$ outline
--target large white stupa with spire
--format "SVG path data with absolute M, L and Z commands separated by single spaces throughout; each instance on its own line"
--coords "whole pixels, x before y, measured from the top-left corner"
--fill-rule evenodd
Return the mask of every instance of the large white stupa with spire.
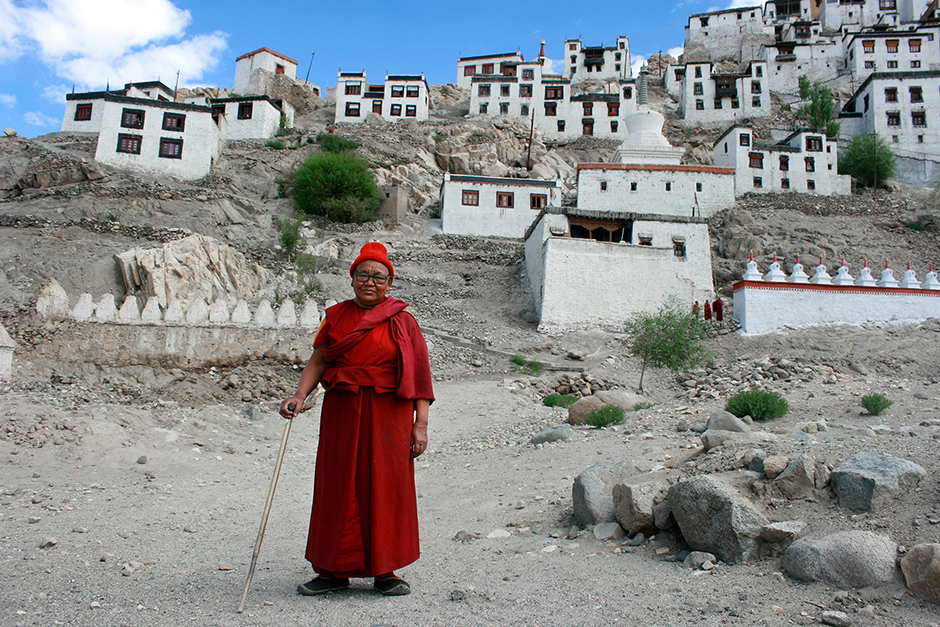
M 614 154 L 613 163 L 641 165 L 679 165 L 685 150 L 671 145 L 662 132 L 665 121 L 664 116 L 658 112 L 650 109 L 648 95 L 648 68 L 644 65 L 639 74 L 638 111 L 625 117 L 628 134 Z

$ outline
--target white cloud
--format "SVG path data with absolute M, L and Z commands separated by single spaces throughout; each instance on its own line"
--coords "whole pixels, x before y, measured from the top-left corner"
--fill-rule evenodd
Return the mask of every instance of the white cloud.
M 61 119 L 49 116 L 40 112 L 30 111 L 23 116 L 27 124 L 43 127 L 57 126 L 61 123 Z
M 16 95 L 12 94 L 0 93 L 0 104 L 10 106 L 14 105 L 17 101 Z
M 42 88 L 42 96 L 47 100 L 60 104 L 64 101 L 65 95 L 71 91 L 71 87 L 64 84 L 59 84 L 57 85 L 48 85 Z
M 759 2 L 755 2 L 754 0 L 732 0 L 726 9 L 731 9 L 749 7 L 758 7 L 763 3 Z
M 684 45 L 679 45 L 681 46 L 676 46 L 667 50 L 666 53 L 676 59 L 684 53 Z
M 638 77 L 640 70 L 647 61 L 647 57 L 640 55 L 631 55 L 631 66 L 632 76 Z
M 177 70 L 181 71 L 181 81 L 195 82 L 220 62 L 219 55 L 226 47 L 226 34 L 221 32 L 186 37 L 185 29 L 193 21 L 190 12 L 179 8 L 170 0 L 47 0 L 42 4 L 35 3 L 29 7 L 17 7 L 9 0 L 0 0 L 0 58 L 23 53 L 27 42 L 43 61 L 54 68 L 59 76 L 73 83 L 80 89 L 101 89 L 108 83 L 120 87 L 126 82 L 160 79 L 174 84 Z M 5 16 L 13 26 L 4 26 Z

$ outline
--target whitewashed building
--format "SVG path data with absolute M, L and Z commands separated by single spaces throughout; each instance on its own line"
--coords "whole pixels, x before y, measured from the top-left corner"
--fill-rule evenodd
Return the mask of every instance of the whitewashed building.
M 819 18 L 825 29 L 837 31 L 877 25 L 897 26 L 901 24 L 918 21 L 924 14 L 930 2 L 929 0 L 861 0 L 832 2 L 828 0 L 819 4 Z
M 384 85 L 370 85 L 365 71 L 359 72 L 340 72 L 335 90 L 336 105 L 334 122 L 361 123 L 371 113 L 379 116 L 388 121 L 395 121 L 403 119 L 428 120 L 430 107 L 429 89 L 424 74 L 416 75 L 386 75 Z
M 493 77 L 502 76 L 514 66 L 524 62 L 523 54 L 517 52 L 488 55 L 464 57 L 458 58 L 457 86 L 463 89 L 470 89 L 473 76 Z
M 663 116 L 647 107 L 644 71 L 640 78 L 640 110 L 626 119 L 630 134 L 615 156 L 619 164 L 580 164 L 577 206 L 546 207 L 526 233 L 525 252 L 526 274 L 542 331 L 557 332 L 582 328 L 619 328 L 632 313 L 655 310 L 673 295 L 684 302 L 709 299 L 714 295 L 707 213 L 733 205 L 733 170 L 678 165 L 684 150 L 671 147 L 662 134 Z M 708 212 L 697 210 L 695 197 L 698 193 L 709 201 Z
M 295 110 L 287 101 L 271 99 L 267 96 L 237 96 L 239 97 L 211 99 L 210 104 L 214 118 L 224 117 L 226 121 L 226 129 L 225 139 L 265 139 L 273 137 L 283 128 L 293 128 Z
M 846 195 L 851 193 L 851 177 L 838 174 L 838 141 L 827 137 L 824 130 L 799 129 L 781 142 L 770 144 L 758 142 L 751 127 L 736 125 L 728 129 L 714 144 L 714 165 L 734 170 L 735 195 L 739 196 L 748 193 L 793 192 L 823 195 Z
M 198 179 L 208 174 L 214 161 L 220 154 L 224 138 L 224 129 L 214 120 L 210 106 L 171 102 L 172 90 L 157 82 L 128 84 L 121 92 L 89 92 L 67 94 L 62 131 L 98 133 L 95 160 L 116 167 L 160 175 L 167 175 L 186 180 Z
M 440 193 L 440 202 L 443 232 L 449 234 L 522 238 L 529 227 L 542 210 L 551 205 L 560 205 L 561 181 L 445 174 Z
M 687 62 L 695 62 L 729 60 L 744 62 L 761 58 L 762 48 L 775 42 L 774 25 L 764 23 L 763 11 L 760 6 L 751 6 L 690 15 L 685 34 L 684 57 Z
M 916 72 L 877 72 L 870 75 L 843 106 L 839 121 L 841 125 L 840 136 L 847 143 L 856 134 L 878 134 L 889 143 L 898 160 L 898 178 L 912 185 L 930 185 L 940 174 L 940 88 L 940 71 Z
M 940 70 L 940 26 L 927 26 L 901 29 L 866 29 L 860 32 L 847 32 L 843 38 L 845 51 L 846 64 L 856 80 L 862 81 L 874 72 L 898 72 L 928 70 Z
M 282 74 L 290 78 L 296 78 L 297 61 L 265 47 L 237 57 L 234 90 L 237 94 L 243 95 L 252 94 L 251 83 L 252 75 L 259 68 L 275 74 Z
M 636 111 L 635 80 L 629 79 L 611 81 L 606 92 L 585 92 L 574 94 L 571 79 L 545 72 L 547 66 L 543 46 L 536 61 L 519 63 L 506 70 L 506 75 L 496 76 L 475 75 L 471 80 L 470 115 L 519 117 L 530 120 L 546 139 L 553 141 L 570 141 L 582 136 L 594 136 L 619 139 L 626 137 L 626 129 L 623 123 L 624 116 Z
M 628 37 L 622 35 L 617 37 L 615 47 L 593 46 L 587 47 L 583 46 L 581 39 L 570 39 L 565 41 L 565 55 L 562 61 L 562 76 L 576 82 L 592 79 L 597 80 L 611 80 L 616 81 L 631 78 L 631 68 L 629 42 Z
M 665 73 L 666 88 L 672 93 L 677 93 L 682 116 L 686 122 L 706 124 L 726 124 L 735 120 L 770 116 L 772 111 L 767 63 L 763 61 L 753 61 L 742 67 L 729 63 L 715 64 L 710 62 L 700 63 L 689 63 L 683 66 L 670 66 Z

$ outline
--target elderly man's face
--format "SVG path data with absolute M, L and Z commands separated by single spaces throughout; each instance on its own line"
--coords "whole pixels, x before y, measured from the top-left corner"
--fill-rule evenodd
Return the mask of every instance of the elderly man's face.
M 372 260 L 366 260 L 359 264 L 354 271 L 352 283 L 357 302 L 361 305 L 371 308 L 381 303 L 392 284 L 392 278 L 387 267 L 382 263 Z M 377 280 L 385 276 L 385 281 L 380 285 Z

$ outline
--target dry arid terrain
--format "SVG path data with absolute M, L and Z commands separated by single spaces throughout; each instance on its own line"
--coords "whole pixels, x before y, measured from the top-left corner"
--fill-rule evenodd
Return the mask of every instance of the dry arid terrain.
M 576 426 L 570 440 L 532 445 L 532 435 L 568 422 L 568 411 L 542 405 L 542 396 L 574 378 L 578 388 L 636 390 L 641 369 L 615 330 L 587 330 L 554 337 L 538 333 L 522 278 L 522 242 L 440 235 L 432 218 L 435 178 L 419 178 L 409 189 L 417 212 L 396 225 L 343 226 L 313 218 L 304 230 L 304 244 L 330 260 L 319 268 L 312 295 L 318 302 L 349 297 L 348 262 L 363 243 L 375 238 L 388 244 L 397 274 L 392 294 L 408 301 L 427 333 L 436 384 L 428 450 L 416 463 L 423 557 L 401 573 L 415 589 L 408 597 L 383 598 L 362 580 L 349 591 L 313 598 L 298 596 L 294 589 L 313 575 L 303 557 L 318 434 L 317 408 L 296 419 L 245 614 L 236 614 L 285 422 L 275 414 L 278 402 L 295 388 L 301 363 L 275 355 L 182 367 L 177 363 L 107 364 L 92 350 L 69 361 L 52 360 L 50 348 L 74 341 L 84 323 L 41 320 L 34 309 L 39 288 L 54 277 L 75 301 L 84 290 L 123 299 L 124 286 L 113 255 L 138 247 L 154 247 L 190 232 L 211 236 L 269 270 L 279 297 L 302 290 L 291 261 L 278 251 L 272 219 L 291 215 L 292 200 L 279 198 L 277 180 L 317 147 L 307 141 L 326 120 L 323 109 L 311 115 L 310 129 L 294 137 L 298 150 L 274 150 L 258 142 L 238 142 L 226 149 L 211 178 L 190 185 L 110 171 L 62 184 L 39 185 L 0 201 L 0 320 L 17 343 L 12 380 L 0 385 L 0 625 L 385 625 L 812 625 L 828 611 L 842 612 L 853 625 L 940 626 L 940 607 L 912 595 L 902 579 L 862 590 L 798 581 L 784 574 L 779 554 L 744 564 L 718 563 L 708 570 L 683 567 L 686 545 L 675 530 L 640 539 L 601 540 L 574 519 L 571 488 L 577 475 L 598 462 L 625 457 L 644 472 L 666 465 L 688 476 L 743 469 L 752 449 L 793 459 L 807 454 L 833 467 L 860 451 L 886 454 L 916 462 L 928 476 L 875 514 L 843 509 L 829 488 L 813 489 L 801 498 L 782 498 L 766 481 L 751 497 L 770 521 L 803 521 L 808 538 L 849 530 L 874 531 L 907 548 L 940 540 L 940 324 L 797 329 L 762 337 L 742 337 L 725 325 L 707 340 L 710 362 L 689 374 L 647 369 L 643 385 L 650 407 L 628 414 L 624 424 L 604 429 Z M 891 259 L 893 267 L 939 260 L 934 203 L 926 192 L 895 190 L 837 200 L 791 195 L 746 198 L 711 221 L 716 285 L 730 305 L 730 287 L 752 249 L 764 268 L 771 255 L 824 255 L 858 267 L 864 259 Z M 457 106 L 453 121 L 355 130 L 387 180 L 402 180 L 439 167 L 408 153 L 433 150 L 436 134 L 456 138 L 481 121 L 464 121 Z M 700 451 L 702 437 L 691 428 L 724 407 L 731 393 L 746 384 L 778 392 L 789 402 L 789 414 L 763 425 L 764 439 Z M 36 139 L 0 138 L 0 175 L 9 180 L 89 159 L 81 138 L 54 136 Z M 607 147 L 583 145 L 541 149 L 559 164 L 582 158 L 603 159 Z M 883 415 L 871 416 L 859 405 L 862 394 L 882 393 L 895 403 Z M 542 364 L 540 372 L 517 372 L 510 358 L 518 354 Z M 490 135 L 513 131 L 490 126 Z M 787 377 L 766 374 L 786 367 Z

